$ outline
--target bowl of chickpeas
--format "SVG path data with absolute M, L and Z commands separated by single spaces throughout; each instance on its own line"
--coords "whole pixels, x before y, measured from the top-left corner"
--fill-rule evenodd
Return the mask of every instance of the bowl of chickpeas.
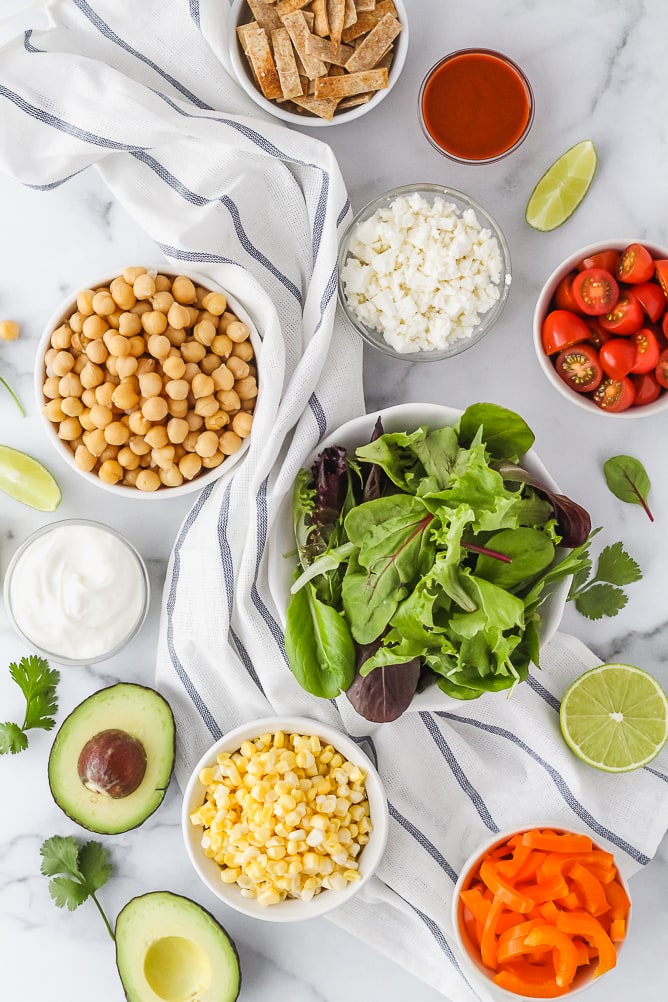
M 79 473 L 109 492 L 134 497 L 176 496 L 202 489 L 239 459 L 248 445 L 258 393 L 256 350 L 260 338 L 242 304 L 210 280 L 161 268 L 134 266 L 85 286 L 62 302 L 47 322 L 38 350 L 35 389 L 44 424 L 61 457 Z
M 276 717 L 252 721 L 228 732 L 204 754 L 193 771 L 183 794 L 182 829 L 187 853 L 198 876 L 219 899 L 243 914 L 270 922 L 293 922 L 322 915 L 349 901 L 373 875 L 384 854 L 389 827 L 388 806 L 382 782 L 370 759 L 353 740 L 328 724 L 301 717 Z

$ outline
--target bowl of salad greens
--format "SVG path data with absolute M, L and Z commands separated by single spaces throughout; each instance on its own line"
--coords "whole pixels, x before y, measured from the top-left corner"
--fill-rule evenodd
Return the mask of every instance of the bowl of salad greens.
M 290 667 L 303 689 L 327 700 L 343 694 L 362 718 L 388 723 L 406 710 L 451 708 L 454 700 L 469 700 L 494 691 L 511 690 L 528 677 L 531 664 L 540 667 L 540 649 L 556 631 L 563 613 L 571 578 L 586 562 L 591 524 L 587 510 L 562 494 L 533 450 L 534 434 L 520 415 L 492 403 L 476 403 L 462 412 L 439 404 L 401 404 L 350 421 L 325 439 L 299 470 L 292 494 L 281 507 L 268 544 L 269 585 L 283 620 L 286 652 Z

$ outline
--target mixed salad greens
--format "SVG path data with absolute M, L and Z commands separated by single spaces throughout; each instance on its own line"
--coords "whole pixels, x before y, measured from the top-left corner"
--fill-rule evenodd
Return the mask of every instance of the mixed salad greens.
M 291 669 L 304 689 L 320 697 L 333 698 L 344 692 L 360 714 L 373 721 L 395 720 L 408 706 L 417 690 L 433 682 L 455 699 L 473 699 L 488 691 L 510 689 L 527 677 L 530 663 L 539 664 L 540 607 L 548 586 L 575 573 L 586 564 L 591 524 L 588 513 L 573 501 L 553 492 L 520 466 L 520 459 L 534 442 L 534 434 L 520 415 L 492 403 L 470 405 L 455 426 L 384 434 L 379 418 L 371 441 L 350 455 L 341 447 L 325 448 L 310 469 L 302 469 L 296 479 L 293 501 L 293 524 L 299 563 L 287 611 L 285 645 Z M 557 546 L 571 549 L 558 554 Z

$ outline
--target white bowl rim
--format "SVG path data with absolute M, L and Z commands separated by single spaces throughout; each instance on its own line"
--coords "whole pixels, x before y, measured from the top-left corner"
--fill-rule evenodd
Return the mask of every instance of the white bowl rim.
M 49 346 L 52 333 L 64 320 L 80 292 L 106 285 L 122 274 L 122 268 L 110 273 L 94 276 L 91 282 L 80 284 L 63 298 L 48 318 L 37 344 L 33 380 L 34 390 L 39 418 L 49 440 L 58 455 L 73 470 L 87 481 L 117 498 L 141 501 L 153 501 L 185 496 L 199 491 L 213 483 L 222 475 L 227 473 L 242 457 L 249 447 L 250 436 L 244 439 L 239 450 L 227 458 L 217 467 L 177 487 L 161 488 L 153 492 L 148 492 L 124 485 L 104 483 L 95 473 L 82 470 L 77 466 L 69 446 L 56 435 L 53 425 L 43 413 L 44 397 L 42 390 L 44 377 L 44 357 Z M 250 338 L 257 358 L 262 342 L 256 327 L 243 304 L 216 281 L 189 269 L 178 269 L 171 262 L 142 264 L 149 273 L 187 277 L 210 290 L 223 292 L 237 317 L 250 327 Z M 262 377 L 258 370 L 258 395 L 256 407 L 262 392 Z
M 584 246 L 567 256 L 552 271 L 544 283 L 537 299 L 533 317 L 533 343 L 539 366 L 552 386 L 567 400 L 590 413 L 594 413 L 610 418 L 629 420 L 648 416 L 668 409 L 668 391 L 651 403 L 636 407 L 632 406 L 623 411 L 615 412 L 603 410 L 585 395 L 571 390 L 557 375 L 542 347 L 541 336 L 542 321 L 548 312 L 547 308 L 559 281 L 574 268 L 577 263 L 584 258 L 608 249 L 623 250 L 632 243 L 641 243 L 656 257 L 668 258 L 668 248 L 642 238 L 621 238 L 600 240 Z
M 302 115 L 285 110 L 276 102 L 267 100 L 253 83 L 239 53 L 239 46 L 236 31 L 241 10 L 247 0 L 234 0 L 230 13 L 230 27 L 228 43 L 228 55 L 238 83 L 257 105 L 274 117 L 294 125 L 316 128 L 327 127 L 349 122 L 361 117 L 379 105 L 391 91 L 401 75 L 407 56 L 409 40 L 408 15 L 403 0 L 394 0 L 395 5 L 402 28 L 396 41 L 395 55 L 390 68 L 387 87 L 380 90 L 367 102 L 335 115 L 333 119 L 327 120 L 314 115 Z
M 285 923 L 300 921 L 326 914 L 350 900 L 373 876 L 384 854 L 389 830 L 389 811 L 383 782 L 370 758 L 354 740 L 331 724 L 299 715 L 286 714 L 252 720 L 228 731 L 204 753 L 190 775 L 183 793 L 181 825 L 186 852 L 197 874 L 210 891 L 226 904 L 244 914 L 263 921 Z M 342 891 L 328 890 L 317 895 L 310 902 L 290 898 L 273 906 L 263 907 L 255 899 L 242 897 L 236 885 L 225 884 L 217 878 L 218 864 L 203 855 L 198 844 L 200 828 L 190 823 L 190 814 L 203 803 L 203 787 L 198 778 L 201 769 L 212 764 L 219 752 L 237 749 L 244 740 L 280 730 L 287 733 L 314 734 L 331 744 L 350 761 L 361 766 L 366 771 L 366 790 L 374 829 L 359 858 L 367 860 L 360 880 L 350 884 Z

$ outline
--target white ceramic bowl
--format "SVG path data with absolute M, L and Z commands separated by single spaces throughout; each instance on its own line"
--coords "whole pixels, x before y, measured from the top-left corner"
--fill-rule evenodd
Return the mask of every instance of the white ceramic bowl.
M 273 116 L 293 125 L 318 128 L 351 122 L 376 108 L 387 96 L 398 80 L 404 66 L 408 49 L 408 16 L 403 0 L 394 0 L 398 19 L 403 27 L 394 44 L 394 57 L 389 70 L 387 87 L 379 91 L 366 103 L 335 114 L 330 121 L 305 112 L 301 114 L 292 112 L 275 101 L 266 99 L 256 85 L 251 69 L 242 51 L 236 32 L 236 27 L 253 19 L 245 0 L 234 0 L 230 13 L 230 29 L 228 33 L 228 52 L 232 67 L 239 83 L 243 89 L 259 107 Z
M 250 437 L 244 439 L 239 450 L 225 459 L 219 466 L 209 470 L 204 470 L 190 481 L 184 481 L 182 485 L 174 487 L 162 487 L 152 492 L 143 491 L 129 485 L 104 483 L 95 472 L 87 472 L 77 467 L 73 452 L 68 445 L 58 437 L 55 426 L 43 413 L 45 401 L 43 386 L 45 375 L 44 356 L 50 345 L 51 334 L 76 310 L 76 300 L 81 291 L 106 286 L 122 272 L 118 271 L 104 276 L 95 276 L 90 282 L 82 284 L 64 298 L 53 311 L 46 324 L 37 346 L 34 376 L 34 390 L 41 422 L 46 435 L 61 459 L 73 470 L 88 482 L 119 498 L 127 498 L 142 501 L 180 497 L 201 490 L 229 471 L 247 451 Z M 190 278 L 194 283 L 210 290 L 224 293 L 231 309 L 250 329 L 250 339 L 257 358 L 261 342 L 257 330 L 244 306 L 232 295 L 209 279 L 189 270 L 175 271 L 171 265 L 154 264 L 146 265 L 147 271 L 174 277 L 180 275 Z M 259 400 L 261 391 L 261 375 L 258 374 Z
M 182 811 L 182 831 L 187 853 L 198 876 L 214 895 L 234 909 L 256 919 L 281 923 L 300 921 L 327 913 L 350 900 L 373 875 L 384 853 L 388 834 L 389 820 L 387 802 L 382 781 L 368 757 L 354 741 L 330 725 L 301 717 L 274 717 L 252 721 L 230 731 L 211 746 L 198 762 L 185 788 Z M 324 889 L 310 900 L 288 898 L 274 905 L 264 906 L 253 898 L 243 897 L 238 885 L 224 883 L 221 879 L 221 869 L 215 861 L 205 855 L 201 847 L 202 828 L 193 824 L 189 816 L 204 803 L 205 789 L 199 779 L 201 769 L 215 764 L 219 752 L 232 752 L 240 748 L 243 741 L 256 739 L 259 735 L 278 731 L 319 736 L 324 743 L 331 744 L 349 761 L 363 769 L 366 774 L 365 784 L 373 829 L 358 857 L 361 880 L 349 883 L 344 890 Z
M 613 412 L 601 409 L 585 394 L 571 390 L 557 374 L 550 357 L 545 354 L 541 341 L 542 326 L 557 288 L 561 280 L 574 269 L 578 263 L 585 258 L 609 249 L 623 250 L 634 242 L 639 242 L 649 250 L 654 258 L 668 258 L 668 249 L 639 238 L 612 238 L 587 245 L 575 251 L 553 270 L 543 286 L 535 307 L 533 321 L 533 342 L 539 365 L 547 379 L 562 397 L 586 411 L 610 418 L 631 419 L 649 416 L 658 412 L 668 410 L 668 391 L 663 392 L 654 402 L 640 406 L 632 406 L 623 411 Z
M 485 855 L 498 845 L 502 844 L 515 834 L 521 834 L 535 828 L 548 828 L 560 834 L 592 834 L 564 828 L 562 824 L 543 821 L 536 824 L 527 824 L 523 827 L 509 829 L 491 837 L 483 843 L 470 855 L 461 868 L 459 877 L 455 886 L 452 905 L 451 918 L 456 943 L 465 962 L 467 973 L 472 979 L 474 987 L 478 985 L 485 995 L 496 1002 L 532 1002 L 533 997 L 510 991 L 495 984 L 492 980 L 495 972 L 483 964 L 478 951 L 467 935 L 462 922 L 459 895 L 469 884 L 471 876 Z M 581 993 L 593 984 L 600 983 L 601 978 L 592 978 L 595 962 L 586 970 L 580 967 L 572 986 L 561 998 L 568 998 Z M 632 906 L 626 920 L 626 939 L 616 945 L 618 959 L 627 938 L 632 913 Z M 630 900 L 628 884 L 617 867 L 617 878 Z M 594 849 L 603 848 L 592 838 Z
M 338 261 L 338 298 L 343 311 L 360 336 L 371 346 L 396 359 L 411 362 L 439 361 L 459 354 L 481 341 L 490 331 L 505 307 L 511 284 L 511 265 L 509 248 L 501 229 L 487 211 L 467 194 L 445 186 L 427 183 L 397 187 L 382 194 L 373 199 L 358 212 L 343 234 L 340 243 Z M 381 330 L 369 326 L 357 316 L 354 306 L 348 302 L 342 277 L 343 267 L 352 255 L 350 248 L 351 239 L 358 224 L 371 218 L 378 210 L 388 208 L 396 199 L 416 193 L 430 203 L 439 198 L 453 205 L 459 216 L 472 209 L 481 227 L 490 231 L 496 239 L 501 257 L 501 268 L 499 286 L 499 297 L 489 310 L 480 316 L 479 322 L 470 335 L 456 337 L 444 348 L 430 350 L 424 349 L 404 352 L 398 351 L 385 339 Z
M 304 461 L 303 466 L 308 468 L 326 447 L 341 446 L 352 452 L 359 446 L 369 442 L 376 420 L 380 416 L 385 432 L 405 431 L 410 433 L 425 424 L 433 429 L 454 424 L 462 414 L 461 410 L 433 403 L 406 403 L 378 410 L 350 421 L 328 435 Z M 284 626 L 291 585 L 294 579 L 295 559 L 295 547 L 292 519 L 292 498 L 290 494 L 283 500 L 268 540 L 267 549 L 269 587 Z M 546 590 L 546 596 L 541 608 L 540 638 L 543 645 L 547 644 L 557 630 L 564 612 L 570 582 L 569 578 Z M 428 687 L 414 696 L 409 709 L 413 711 L 448 709 L 461 705 L 461 701 L 447 695 L 435 685 Z M 526 469 L 555 491 L 560 490 L 532 448 L 521 460 Z

